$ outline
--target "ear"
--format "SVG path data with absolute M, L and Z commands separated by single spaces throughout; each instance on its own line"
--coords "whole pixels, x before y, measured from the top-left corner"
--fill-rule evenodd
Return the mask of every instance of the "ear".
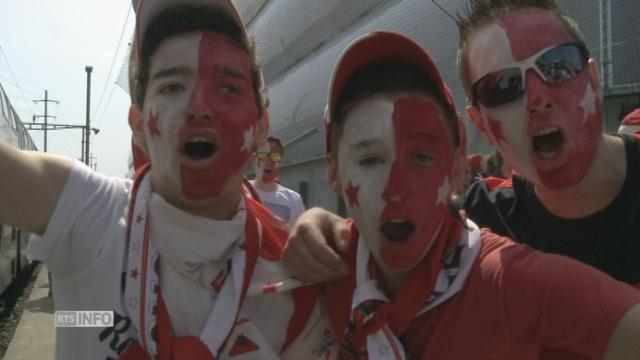
M 335 194 L 342 197 L 343 193 L 342 186 L 340 182 L 339 177 L 337 162 L 330 152 L 328 155 L 328 178 L 332 189 Z
M 596 60 L 592 58 L 588 60 L 589 74 L 591 81 L 591 83 L 596 93 L 601 94 L 602 83 L 601 82 L 599 73 L 598 68 L 598 64 Z
M 143 129 L 143 123 L 142 116 L 140 108 L 136 105 L 132 104 L 129 109 L 128 120 L 130 127 L 132 131 L 132 135 L 133 143 L 146 153 L 147 153 L 146 141 Z
M 484 120 L 479 108 L 474 105 L 469 105 L 466 109 L 467 113 L 469 117 L 481 134 L 486 142 L 493 147 L 493 141 L 490 136 L 484 123 Z
M 270 126 L 269 123 L 270 122 L 269 113 L 267 109 L 265 109 L 262 115 L 254 128 L 254 132 L 253 136 L 254 142 L 254 150 L 258 149 L 266 144 L 269 133 Z

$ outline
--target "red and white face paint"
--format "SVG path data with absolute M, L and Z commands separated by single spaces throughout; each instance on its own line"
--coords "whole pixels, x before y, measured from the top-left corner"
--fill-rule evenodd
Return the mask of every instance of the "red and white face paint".
M 192 32 L 175 36 L 165 40 L 152 56 L 150 67 L 150 76 L 143 115 L 145 137 L 154 176 L 154 190 L 170 187 L 187 199 L 217 198 L 234 184 L 234 179 L 241 181 L 242 172 L 254 149 L 254 130 L 259 119 L 254 93 L 250 57 L 240 45 L 223 35 L 215 33 Z
M 496 108 L 485 108 L 479 104 L 484 124 L 494 144 L 506 160 L 521 175 L 534 184 L 556 189 L 563 189 L 577 184 L 585 175 L 593 162 L 602 131 L 602 120 L 600 95 L 592 83 L 598 79 L 592 79 L 588 67 L 573 79 L 558 85 L 549 85 L 530 69 L 526 75 L 526 94 L 516 101 Z M 573 41 L 558 18 L 544 10 L 532 9 L 518 12 L 502 17 L 496 22 L 477 31 L 471 40 L 469 48 L 470 79 L 472 83 L 489 72 L 505 68 L 514 63 L 525 60 L 547 47 Z M 562 140 L 555 139 L 553 143 L 541 141 L 545 134 L 555 133 L 557 129 L 562 133 Z
M 278 153 L 281 157 L 283 153 L 283 148 L 277 143 L 269 140 L 266 145 L 259 151 L 264 151 L 267 155 L 266 159 L 262 160 L 260 159 L 256 159 L 256 176 L 261 179 L 261 182 L 268 184 L 278 181 L 282 164 L 282 160 L 276 161 L 273 159 L 272 154 Z
M 397 96 L 381 95 L 368 98 L 353 105 L 347 114 L 338 152 L 339 179 L 343 187 L 350 215 L 355 220 L 362 235 L 377 262 L 393 271 L 405 271 L 414 268 L 429 250 L 449 207 L 454 154 L 454 148 L 439 106 L 427 96 L 406 94 Z

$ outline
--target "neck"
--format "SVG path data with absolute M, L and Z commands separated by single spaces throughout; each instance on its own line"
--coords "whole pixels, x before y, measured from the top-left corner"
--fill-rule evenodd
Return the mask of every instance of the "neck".
M 273 181 L 274 182 L 264 182 L 259 178 L 257 178 L 254 185 L 259 190 L 265 192 L 274 192 L 277 190 L 278 186 L 277 182 Z
M 376 274 L 378 278 L 382 289 L 389 299 L 393 299 L 401 290 L 406 284 L 411 277 L 416 268 L 410 270 L 404 271 L 395 271 L 387 268 L 383 265 L 375 263 Z
M 153 191 L 162 196 L 168 203 L 177 208 L 190 214 L 215 220 L 229 220 L 233 218 L 237 212 L 239 202 L 243 192 L 241 183 L 237 186 L 227 191 L 214 199 L 201 199 L 193 200 L 187 199 L 182 195 L 161 186 L 153 186 Z
M 535 186 L 536 195 L 547 210 L 556 216 L 568 219 L 582 218 L 593 214 L 607 207 L 616 198 L 624 183 L 626 176 L 626 155 L 624 142 L 619 138 L 607 135 L 603 135 L 599 140 L 598 149 L 590 169 L 579 183 L 569 188 L 556 190 L 540 186 Z

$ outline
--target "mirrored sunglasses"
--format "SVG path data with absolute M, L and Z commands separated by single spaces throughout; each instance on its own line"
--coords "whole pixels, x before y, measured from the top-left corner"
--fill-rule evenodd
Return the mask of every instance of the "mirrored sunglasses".
M 269 158 L 274 162 L 280 162 L 282 159 L 282 153 L 278 152 L 274 152 L 270 153 L 261 151 L 259 151 L 255 153 L 255 155 L 256 159 L 260 161 L 264 161 L 268 158 Z
M 525 76 L 527 70 L 532 69 L 544 80 L 550 84 L 560 84 L 576 77 L 586 66 L 590 57 L 588 49 L 583 42 L 570 42 L 546 48 L 527 59 L 500 70 L 491 72 L 485 75 L 472 84 L 469 91 L 469 102 L 474 105 L 479 103 L 488 108 L 497 107 L 515 101 L 524 95 L 526 87 Z

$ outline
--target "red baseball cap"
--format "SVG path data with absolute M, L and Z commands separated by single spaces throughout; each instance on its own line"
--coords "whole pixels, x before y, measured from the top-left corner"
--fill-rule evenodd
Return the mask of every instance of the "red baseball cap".
M 219 9 L 222 13 L 226 15 L 235 22 L 238 27 L 242 30 L 244 34 L 247 34 L 246 28 L 237 10 L 231 0 L 131 0 L 136 14 L 135 40 L 139 50 L 141 44 L 142 38 L 152 20 L 163 11 L 170 8 L 183 5 L 188 5 L 208 7 Z
M 640 108 L 637 108 L 626 116 L 623 120 L 618 130 L 618 133 L 623 134 L 631 134 L 640 133 Z
M 348 80 L 357 71 L 372 63 L 398 61 L 418 66 L 428 77 L 432 79 L 438 91 L 442 96 L 447 106 L 457 115 L 455 102 L 450 90 L 444 81 L 434 62 L 427 52 L 417 43 L 405 35 L 389 31 L 380 30 L 365 34 L 350 43 L 340 56 L 334 68 L 329 88 L 327 105 L 324 116 L 325 120 L 327 154 L 330 150 L 332 117 L 335 111 L 335 107 Z M 458 133 L 461 143 L 464 144 L 464 129 L 458 116 Z

